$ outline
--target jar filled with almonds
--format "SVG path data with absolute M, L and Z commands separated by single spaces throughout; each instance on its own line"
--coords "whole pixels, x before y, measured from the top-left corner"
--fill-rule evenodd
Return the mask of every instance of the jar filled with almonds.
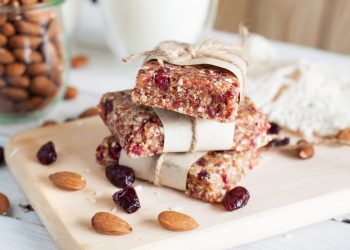
M 62 98 L 65 86 L 65 78 L 67 74 L 68 66 L 68 58 L 66 58 L 65 48 L 60 10 L 63 0 L 0 0 L 0 123 L 7 123 L 25 119 L 36 119 L 42 116 L 56 103 Z

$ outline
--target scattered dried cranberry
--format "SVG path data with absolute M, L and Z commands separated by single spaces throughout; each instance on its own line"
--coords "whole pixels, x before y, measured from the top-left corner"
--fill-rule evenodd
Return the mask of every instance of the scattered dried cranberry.
M 270 147 L 276 147 L 285 146 L 289 144 L 290 143 L 290 139 L 287 137 L 283 139 L 274 139 L 269 142 L 267 146 Z
M 160 88 L 163 90 L 167 90 L 168 89 L 170 84 L 170 80 L 168 76 L 164 75 L 168 72 L 168 69 L 166 68 L 161 68 L 157 70 L 156 71 L 154 77 L 155 84 Z
M 140 204 L 138 197 L 134 188 L 132 187 L 127 187 L 122 190 L 117 192 L 113 195 L 113 199 L 115 203 L 123 208 L 126 212 L 130 214 L 135 212 L 141 207 Z
M 281 131 L 281 127 L 276 123 L 272 122 L 270 123 L 270 127 L 268 131 L 266 132 L 269 134 L 277 134 Z
M 239 186 L 238 186 L 227 192 L 222 202 L 223 205 L 226 211 L 233 211 L 243 207 L 248 203 L 250 196 L 248 190 L 243 187 Z
M 0 146 L 0 166 L 4 164 L 5 162 L 4 155 L 4 151 L 3 147 Z
M 113 146 L 114 145 L 110 145 L 109 150 L 109 154 L 111 157 L 112 158 L 115 160 L 119 160 L 120 156 L 121 148 L 119 145 L 120 144 L 116 144 Z
M 57 157 L 56 150 L 55 152 L 55 147 L 52 141 L 49 141 L 41 147 L 37 153 L 37 157 L 40 163 L 44 164 L 45 165 L 49 165 L 56 161 Z
M 130 168 L 125 166 L 119 165 L 111 165 L 106 168 L 106 176 L 111 183 L 117 187 L 122 188 L 130 186 L 134 183 L 135 179 L 135 175 L 133 170 Z
M 203 170 L 199 172 L 197 176 L 200 181 L 201 179 L 201 181 L 205 179 L 210 177 L 210 175 L 207 171 Z

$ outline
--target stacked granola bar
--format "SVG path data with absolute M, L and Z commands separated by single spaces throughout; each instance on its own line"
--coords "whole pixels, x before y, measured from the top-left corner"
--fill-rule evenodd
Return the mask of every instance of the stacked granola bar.
M 265 115 L 258 110 L 249 98 L 240 96 L 240 83 L 232 72 L 210 65 L 180 66 L 164 62 L 161 66 L 157 61 L 153 60 L 145 63 L 138 73 L 134 90 L 107 93 L 102 97 L 98 107 L 100 116 L 112 135 L 103 139 L 96 151 L 97 162 L 104 166 L 119 164 L 124 165 L 122 154 L 129 158 L 127 167 L 136 168 L 140 167 L 135 161 L 154 162 L 154 172 L 160 166 L 170 163 L 162 161 L 168 154 L 163 151 L 165 143 L 167 139 L 165 131 L 166 127 L 155 108 L 160 108 L 169 112 L 176 112 L 179 117 L 188 116 L 198 119 L 205 119 L 223 123 L 234 123 L 233 130 L 234 134 L 231 147 L 224 150 L 207 152 L 200 152 L 198 157 L 190 163 L 183 163 L 187 174 L 184 188 L 185 194 L 191 197 L 210 202 L 221 202 L 227 192 L 233 188 L 244 176 L 246 170 L 252 168 L 258 163 L 260 154 L 259 149 L 265 145 L 268 141 L 267 131 L 269 126 Z M 194 153 L 182 153 L 172 154 L 172 159 L 185 156 L 192 157 Z M 143 174 L 143 179 L 154 181 L 152 172 L 149 176 Z M 207 133 L 215 133 L 218 131 L 207 131 Z M 178 164 L 169 164 L 179 168 Z M 167 171 L 165 166 L 162 171 Z

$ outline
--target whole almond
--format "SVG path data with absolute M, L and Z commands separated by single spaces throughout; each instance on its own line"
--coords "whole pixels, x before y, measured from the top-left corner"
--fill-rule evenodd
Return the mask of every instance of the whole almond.
M 5 45 L 6 45 L 8 39 L 7 38 L 5 35 L 0 34 L 0 45 L 1 47 Z
M 54 120 L 46 120 L 46 122 L 45 120 L 41 126 L 42 127 L 46 127 L 56 125 L 58 124 L 58 122 Z
M 10 208 L 10 204 L 8 199 L 6 195 L 2 193 L 0 193 L 0 215 L 6 215 L 8 212 Z
M 54 20 L 51 20 L 48 26 L 47 31 L 48 35 L 50 39 L 56 39 L 58 35 L 61 31 L 61 27 L 59 23 L 56 19 L 52 19 Z
M 73 58 L 71 64 L 74 69 L 80 68 L 84 66 L 88 63 L 88 58 L 86 56 L 82 55 L 78 55 L 74 57 Z
M 14 27 L 11 23 L 8 22 L 4 24 L 0 27 L 0 32 L 4 35 L 8 37 L 9 37 L 13 36 L 16 32 L 15 28 Z
M 305 140 L 299 140 L 297 143 L 296 152 L 297 156 L 302 159 L 308 159 L 313 157 L 315 152 L 314 149 L 313 145 L 309 143 Z
M 26 48 L 28 47 L 34 49 L 38 48 L 42 42 L 42 40 L 40 37 L 27 35 L 14 35 L 16 36 L 12 36 L 9 41 L 9 45 L 13 48 Z
M 44 29 L 41 25 L 34 23 L 22 20 L 21 21 L 17 21 L 15 24 L 15 26 L 18 32 L 23 34 L 30 35 L 41 35 L 44 33 Z
M 58 187 L 65 190 L 72 191 L 80 190 L 86 187 L 86 179 L 79 174 L 74 172 L 65 171 L 61 171 L 63 172 L 58 172 L 49 176 L 50 181 L 53 183 Z
M 198 227 L 199 225 L 193 218 L 183 213 L 178 212 L 174 211 L 164 211 L 158 215 L 158 220 L 161 226 L 165 228 L 166 229 L 176 231 L 185 231 L 192 230 Z
M 14 62 L 15 59 L 12 53 L 5 49 L 1 48 L 0 49 L 0 63 L 4 64 L 8 64 Z
M 51 67 L 49 64 L 41 63 L 34 63 L 29 65 L 27 70 L 30 75 L 39 75 L 46 74 L 50 71 Z
M 85 118 L 97 115 L 98 113 L 98 109 L 95 107 L 91 108 L 90 108 L 86 110 L 80 114 L 79 118 Z
M 350 141 L 350 128 L 347 128 L 342 130 L 336 135 L 338 136 L 336 136 L 338 140 L 345 141 Z
M 19 112 L 26 112 L 31 111 L 37 109 L 44 104 L 45 100 L 44 98 L 40 97 L 39 97 L 33 96 L 35 97 L 31 97 L 27 100 L 17 103 L 16 108 Z
M 52 96 L 57 92 L 57 88 L 51 80 L 45 76 L 37 76 L 33 78 L 30 88 L 33 93 L 40 96 Z
M 16 63 L 18 62 L 14 63 L 8 64 L 6 68 L 6 72 L 7 76 L 18 76 L 22 75 L 25 71 L 25 65 L 21 63 Z
M 25 88 L 29 87 L 30 83 L 30 79 L 26 76 L 16 76 L 8 78 L 8 81 L 11 85 L 12 86 L 16 87 Z
M 78 93 L 78 92 L 77 88 L 76 88 L 72 86 L 68 86 L 65 93 L 64 98 L 66 100 L 71 100 L 77 97 Z
M 16 58 L 18 60 L 27 64 L 38 63 L 42 62 L 43 60 L 43 56 L 38 52 L 34 50 L 28 49 L 15 49 L 14 51 L 13 49 L 13 54 Z
M 0 89 L 0 94 L 9 99 L 13 101 L 21 101 L 26 100 L 29 96 L 28 92 L 20 88 L 8 87 L 3 87 L 5 88 Z
M 122 235 L 127 234 L 132 232 L 132 228 L 128 223 L 117 216 L 110 213 L 104 212 L 98 212 L 92 217 L 91 222 L 93 229 L 97 232 L 101 234 L 110 235 Z

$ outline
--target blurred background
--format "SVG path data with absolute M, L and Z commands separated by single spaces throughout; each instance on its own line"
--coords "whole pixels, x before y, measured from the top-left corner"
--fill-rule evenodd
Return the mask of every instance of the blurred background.
M 166 32 L 162 25 L 165 17 L 174 18 L 181 16 L 183 19 L 185 10 L 190 10 L 189 17 L 192 22 L 196 22 L 197 27 L 190 27 L 186 24 L 188 30 L 194 32 L 193 36 L 197 35 L 197 30 L 203 22 L 207 22 L 205 27 L 227 32 L 237 32 L 239 23 L 243 22 L 248 26 L 251 32 L 257 33 L 271 39 L 308 46 L 341 53 L 350 53 L 350 32 L 348 26 L 350 19 L 350 1 L 346 0 L 238 0 L 199 1 L 188 0 L 185 9 L 181 1 L 177 1 L 179 6 L 164 8 L 160 0 L 156 7 L 152 3 L 152 10 L 144 6 L 138 6 L 139 10 L 133 9 L 142 21 L 143 15 L 148 16 L 158 13 L 157 21 L 162 20 L 157 25 Z M 100 0 L 95 4 L 88 0 L 67 0 L 74 2 L 82 1 L 82 6 L 74 15 L 80 15 L 78 23 L 78 40 L 101 46 L 105 41 L 100 38 L 105 36 L 104 22 L 110 22 L 108 11 L 114 10 L 125 30 L 131 32 L 136 24 L 131 19 L 131 8 L 137 8 L 134 0 L 124 3 L 119 0 Z M 173 1 L 166 1 L 168 6 Z M 206 16 L 208 10 L 210 16 Z M 163 23 L 165 27 L 170 25 Z M 147 24 L 143 23 L 145 29 Z M 147 0 L 145 5 L 149 5 Z M 197 11 L 193 12 L 195 7 Z

